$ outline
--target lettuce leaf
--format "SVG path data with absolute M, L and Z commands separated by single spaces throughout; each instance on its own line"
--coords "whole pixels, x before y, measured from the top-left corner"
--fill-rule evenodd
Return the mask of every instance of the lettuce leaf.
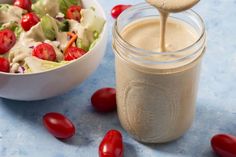
M 17 22 L 19 23 L 21 19 L 22 16 L 26 11 L 18 7 L 7 4 L 0 4 L 0 23 L 2 24 L 12 22 Z
M 104 25 L 106 21 L 101 17 L 96 15 L 96 13 L 94 9 L 92 8 L 88 9 L 82 9 L 81 12 L 81 25 L 85 27 L 87 29 L 92 32 L 97 32 L 98 34 L 102 32 Z
M 35 12 L 41 17 L 47 14 L 48 14 L 53 17 L 57 17 L 55 16 L 59 13 L 60 9 L 59 0 L 38 0 L 37 2 L 32 5 L 32 10 Z
M 76 41 L 76 46 L 83 49 L 87 51 L 88 50 L 90 45 L 90 41 L 87 35 L 88 34 L 87 31 L 89 30 L 87 30 L 78 22 L 74 20 L 68 20 L 69 24 L 70 28 L 69 26 L 69 30 L 70 32 L 74 32 L 76 33 L 78 37 Z
M 68 32 L 69 30 L 69 22 L 67 20 L 61 21 L 63 22 L 56 20 L 56 22 L 58 26 L 60 31 L 64 32 Z
M 25 63 L 27 67 L 28 67 L 30 72 L 34 73 L 41 72 L 52 69 L 54 69 L 69 63 L 69 62 L 64 61 L 60 62 L 54 62 L 40 59 L 36 57 L 32 56 L 25 58 Z
M 59 30 L 58 26 L 57 25 L 56 20 L 47 14 L 48 15 L 46 15 L 41 18 L 41 23 L 40 21 L 42 29 L 46 38 L 52 41 L 56 39 L 56 36 Z

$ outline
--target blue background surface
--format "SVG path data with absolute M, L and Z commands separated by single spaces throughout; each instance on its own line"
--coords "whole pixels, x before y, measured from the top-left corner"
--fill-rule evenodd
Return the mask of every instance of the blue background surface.
M 97 71 L 87 80 L 80 86 L 61 96 L 44 101 L 32 102 L 20 102 L 0 99 L 0 157 L 97 157 L 98 146 L 104 135 L 110 129 L 116 129 L 121 130 L 124 136 L 125 148 L 125 157 L 214 157 L 211 151 L 209 142 L 211 137 L 218 132 L 229 133 L 236 135 L 236 42 L 236 0 L 206 0 L 202 1 L 194 8 L 204 19 L 206 23 L 208 34 L 208 47 L 203 62 L 199 93 L 197 101 L 197 109 L 195 121 L 191 129 L 180 139 L 171 143 L 166 144 L 144 145 L 137 142 L 128 136 L 120 126 L 116 113 L 106 114 L 99 114 L 94 111 L 90 104 L 90 97 L 95 90 L 105 86 L 115 87 L 114 68 L 114 57 L 111 46 L 111 27 L 114 21 L 110 16 L 110 9 L 115 5 L 119 3 L 126 3 L 135 4 L 143 1 L 139 0 L 99 0 L 107 13 L 109 26 L 110 27 L 109 40 L 105 57 Z M 77 129 L 76 135 L 71 139 L 63 142 L 56 139 L 47 132 L 42 125 L 42 116 L 46 113 L 51 111 L 63 113 L 73 121 Z

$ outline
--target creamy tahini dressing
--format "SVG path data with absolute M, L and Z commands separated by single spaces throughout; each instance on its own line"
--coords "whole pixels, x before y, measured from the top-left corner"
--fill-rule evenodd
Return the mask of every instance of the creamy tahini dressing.
M 159 51 L 161 52 L 165 52 L 166 50 L 166 38 L 165 40 L 166 36 L 166 27 L 167 27 L 166 25 L 167 19 L 169 15 L 169 13 L 160 11 L 160 33 L 159 48 L 160 46 Z
M 165 42 L 166 24 L 169 14 L 173 12 L 180 12 L 189 9 L 201 0 L 146 0 L 146 2 L 152 5 L 157 8 L 157 9 L 160 13 L 160 41 L 159 43 L 160 47 L 159 51 L 163 52 L 166 51 L 165 44 L 166 46 Z
M 10 50 L 9 55 L 9 61 L 13 63 L 10 70 L 16 72 L 18 68 L 19 68 L 18 63 L 22 63 L 28 57 L 32 56 L 32 51 L 34 47 L 42 43 L 43 42 L 48 43 L 53 46 L 57 56 L 57 61 L 62 61 L 63 59 L 63 54 L 60 50 L 64 50 L 68 41 L 66 32 L 59 32 L 56 28 L 56 41 L 51 41 L 47 40 L 43 32 L 41 25 L 41 23 L 38 23 L 29 30 L 29 31 L 21 33 L 19 38 L 13 48 Z M 89 46 L 90 42 L 87 38 L 87 32 L 85 28 L 79 23 L 73 20 L 69 20 L 70 30 L 72 32 L 76 32 L 74 33 L 78 34 L 78 38 L 83 39 L 83 44 Z M 54 27 L 57 28 L 57 26 Z
M 47 40 L 44 34 L 40 23 L 38 23 L 38 24 L 34 26 L 27 32 L 22 32 L 17 42 L 14 46 L 10 51 L 9 56 L 10 62 L 15 63 L 20 63 L 24 62 L 25 58 L 32 56 L 32 52 L 34 47 L 35 47 L 43 42 L 48 43 L 53 46 L 57 56 L 57 61 L 62 61 L 63 59 L 63 55 L 59 48 L 64 48 L 67 42 L 67 34 L 64 32 L 58 32 L 57 30 L 57 41 L 51 41 Z M 11 71 L 17 71 L 16 68 L 16 66 L 11 66 Z
M 86 29 L 85 28 L 85 27 L 81 25 L 81 23 L 76 22 L 78 21 L 72 20 L 68 20 L 70 27 L 70 32 L 75 32 L 78 36 L 79 39 L 83 39 L 82 42 L 83 40 L 83 44 L 86 48 L 87 47 L 90 45 L 90 42 L 87 36 L 87 34 L 88 30 Z
M 24 12 L 24 10 L 20 8 L 15 6 L 5 5 L 3 6 L 2 6 L 3 8 L 2 8 L 1 8 L 0 13 L 0 23 L 8 23 L 13 21 L 20 22 L 22 16 Z M 5 9 L 4 7 L 8 7 L 6 8 Z
M 10 65 L 11 67 L 10 72 L 13 73 L 19 72 L 18 71 L 18 70 L 20 66 L 20 64 L 18 63 L 11 63 Z
M 161 40 L 162 36 L 160 36 L 161 32 L 161 23 L 159 18 L 148 18 L 140 20 L 139 20 L 125 27 L 123 31 L 122 32 L 122 37 L 128 42 L 135 47 L 155 52 L 159 51 L 161 46 L 158 44 Z M 166 30 L 167 30 L 165 34 L 166 42 L 165 47 L 166 51 L 173 51 L 180 50 L 190 45 L 196 41 L 198 36 L 197 37 L 196 32 L 192 27 L 185 23 L 178 20 L 170 19 L 169 18 L 166 24 Z M 163 61 L 167 60 L 165 59 L 167 58 L 159 58 Z M 147 41 L 148 39 L 148 42 L 144 42 Z M 174 57 L 176 56 L 171 56 Z
M 154 52 L 166 51 L 170 52 L 184 49 L 196 42 L 199 37 L 198 32 L 190 25 L 180 20 L 168 18 L 169 11 L 164 11 L 159 8 L 170 8 L 169 5 L 182 5 L 184 1 L 186 5 L 195 0 L 182 1 L 178 0 L 169 0 L 164 1 L 160 0 L 146 0 L 160 9 L 161 18 L 147 17 L 128 24 L 121 32 L 123 39 L 135 47 L 140 49 L 140 60 L 131 59 L 137 56 L 127 49 L 120 48 L 115 42 L 114 47 L 116 51 L 116 75 L 117 103 L 119 119 L 124 129 L 136 139 L 143 142 L 152 143 L 159 143 L 171 141 L 179 137 L 185 133 L 191 125 L 194 117 L 195 105 L 197 90 L 200 65 L 200 58 L 194 57 L 182 62 L 174 62 L 171 64 L 158 64 L 159 63 L 176 60 L 193 53 L 191 49 L 185 52 L 177 53 L 170 55 L 166 52 L 155 54 Z M 148 62 L 152 61 L 157 64 L 144 64 L 142 61 Z M 202 55 L 203 51 L 202 49 L 197 52 L 198 56 Z M 147 52 L 145 56 L 145 50 L 153 51 L 152 55 Z M 184 10 L 186 6 L 182 8 L 178 6 L 178 10 Z M 160 2 L 163 2 L 162 6 Z M 143 48 L 144 52 L 141 52 Z
M 10 62 L 15 63 L 23 62 L 26 57 L 31 56 L 33 48 L 34 47 L 42 42 L 39 41 L 44 41 L 45 39 L 45 37 L 43 33 L 42 34 L 42 29 L 39 23 L 37 25 L 33 26 L 31 30 L 27 32 L 22 32 L 19 38 L 14 46 L 10 51 L 9 54 L 9 58 Z M 10 67 L 13 68 L 14 70 L 14 67 Z M 13 71 L 12 68 L 11 70 Z
M 42 4 L 42 8 L 46 9 L 45 10 L 45 12 L 47 12 L 50 16 L 55 17 L 60 11 L 60 5 L 59 0 L 41 0 L 40 3 Z

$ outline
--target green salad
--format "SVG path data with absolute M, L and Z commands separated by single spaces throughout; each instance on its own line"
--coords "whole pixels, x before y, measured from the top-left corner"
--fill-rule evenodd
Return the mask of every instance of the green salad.
M 96 45 L 96 43 L 104 27 L 105 21 L 102 17 L 97 16 L 95 8 L 84 8 L 82 2 L 79 0 L 15 0 L 13 4 L 0 4 L 0 72 L 15 73 L 35 73 L 44 71 L 58 67 L 67 64 L 71 61 L 79 58 L 85 54 Z

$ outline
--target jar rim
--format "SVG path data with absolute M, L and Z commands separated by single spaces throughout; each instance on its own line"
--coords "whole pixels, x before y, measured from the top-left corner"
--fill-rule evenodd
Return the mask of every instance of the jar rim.
M 174 51 L 167 51 L 159 52 L 147 50 L 140 48 L 138 48 L 132 45 L 125 40 L 122 36 L 118 30 L 118 24 L 120 19 L 128 13 L 135 10 L 140 9 L 144 10 L 145 9 L 152 9 L 153 7 L 153 6 L 149 4 L 144 2 L 145 3 L 140 3 L 133 6 L 125 10 L 116 20 L 114 24 L 113 31 L 113 36 L 119 37 L 118 38 L 119 42 L 121 42 L 124 46 L 129 48 L 131 50 L 137 54 L 141 55 L 142 54 L 145 52 L 145 56 L 154 55 L 170 55 L 177 54 L 190 49 L 196 45 L 196 44 L 200 43 L 203 38 L 204 38 L 206 33 L 205 26 L 204 22 L 200 15 L 191 9 L 181 12 L 189 14 L 195 18 L 193 19 L 197 19 L 197 20 L 200 25 L 201 31 L 199 37 L 193 43 L 186 47 L 185 48 Z

